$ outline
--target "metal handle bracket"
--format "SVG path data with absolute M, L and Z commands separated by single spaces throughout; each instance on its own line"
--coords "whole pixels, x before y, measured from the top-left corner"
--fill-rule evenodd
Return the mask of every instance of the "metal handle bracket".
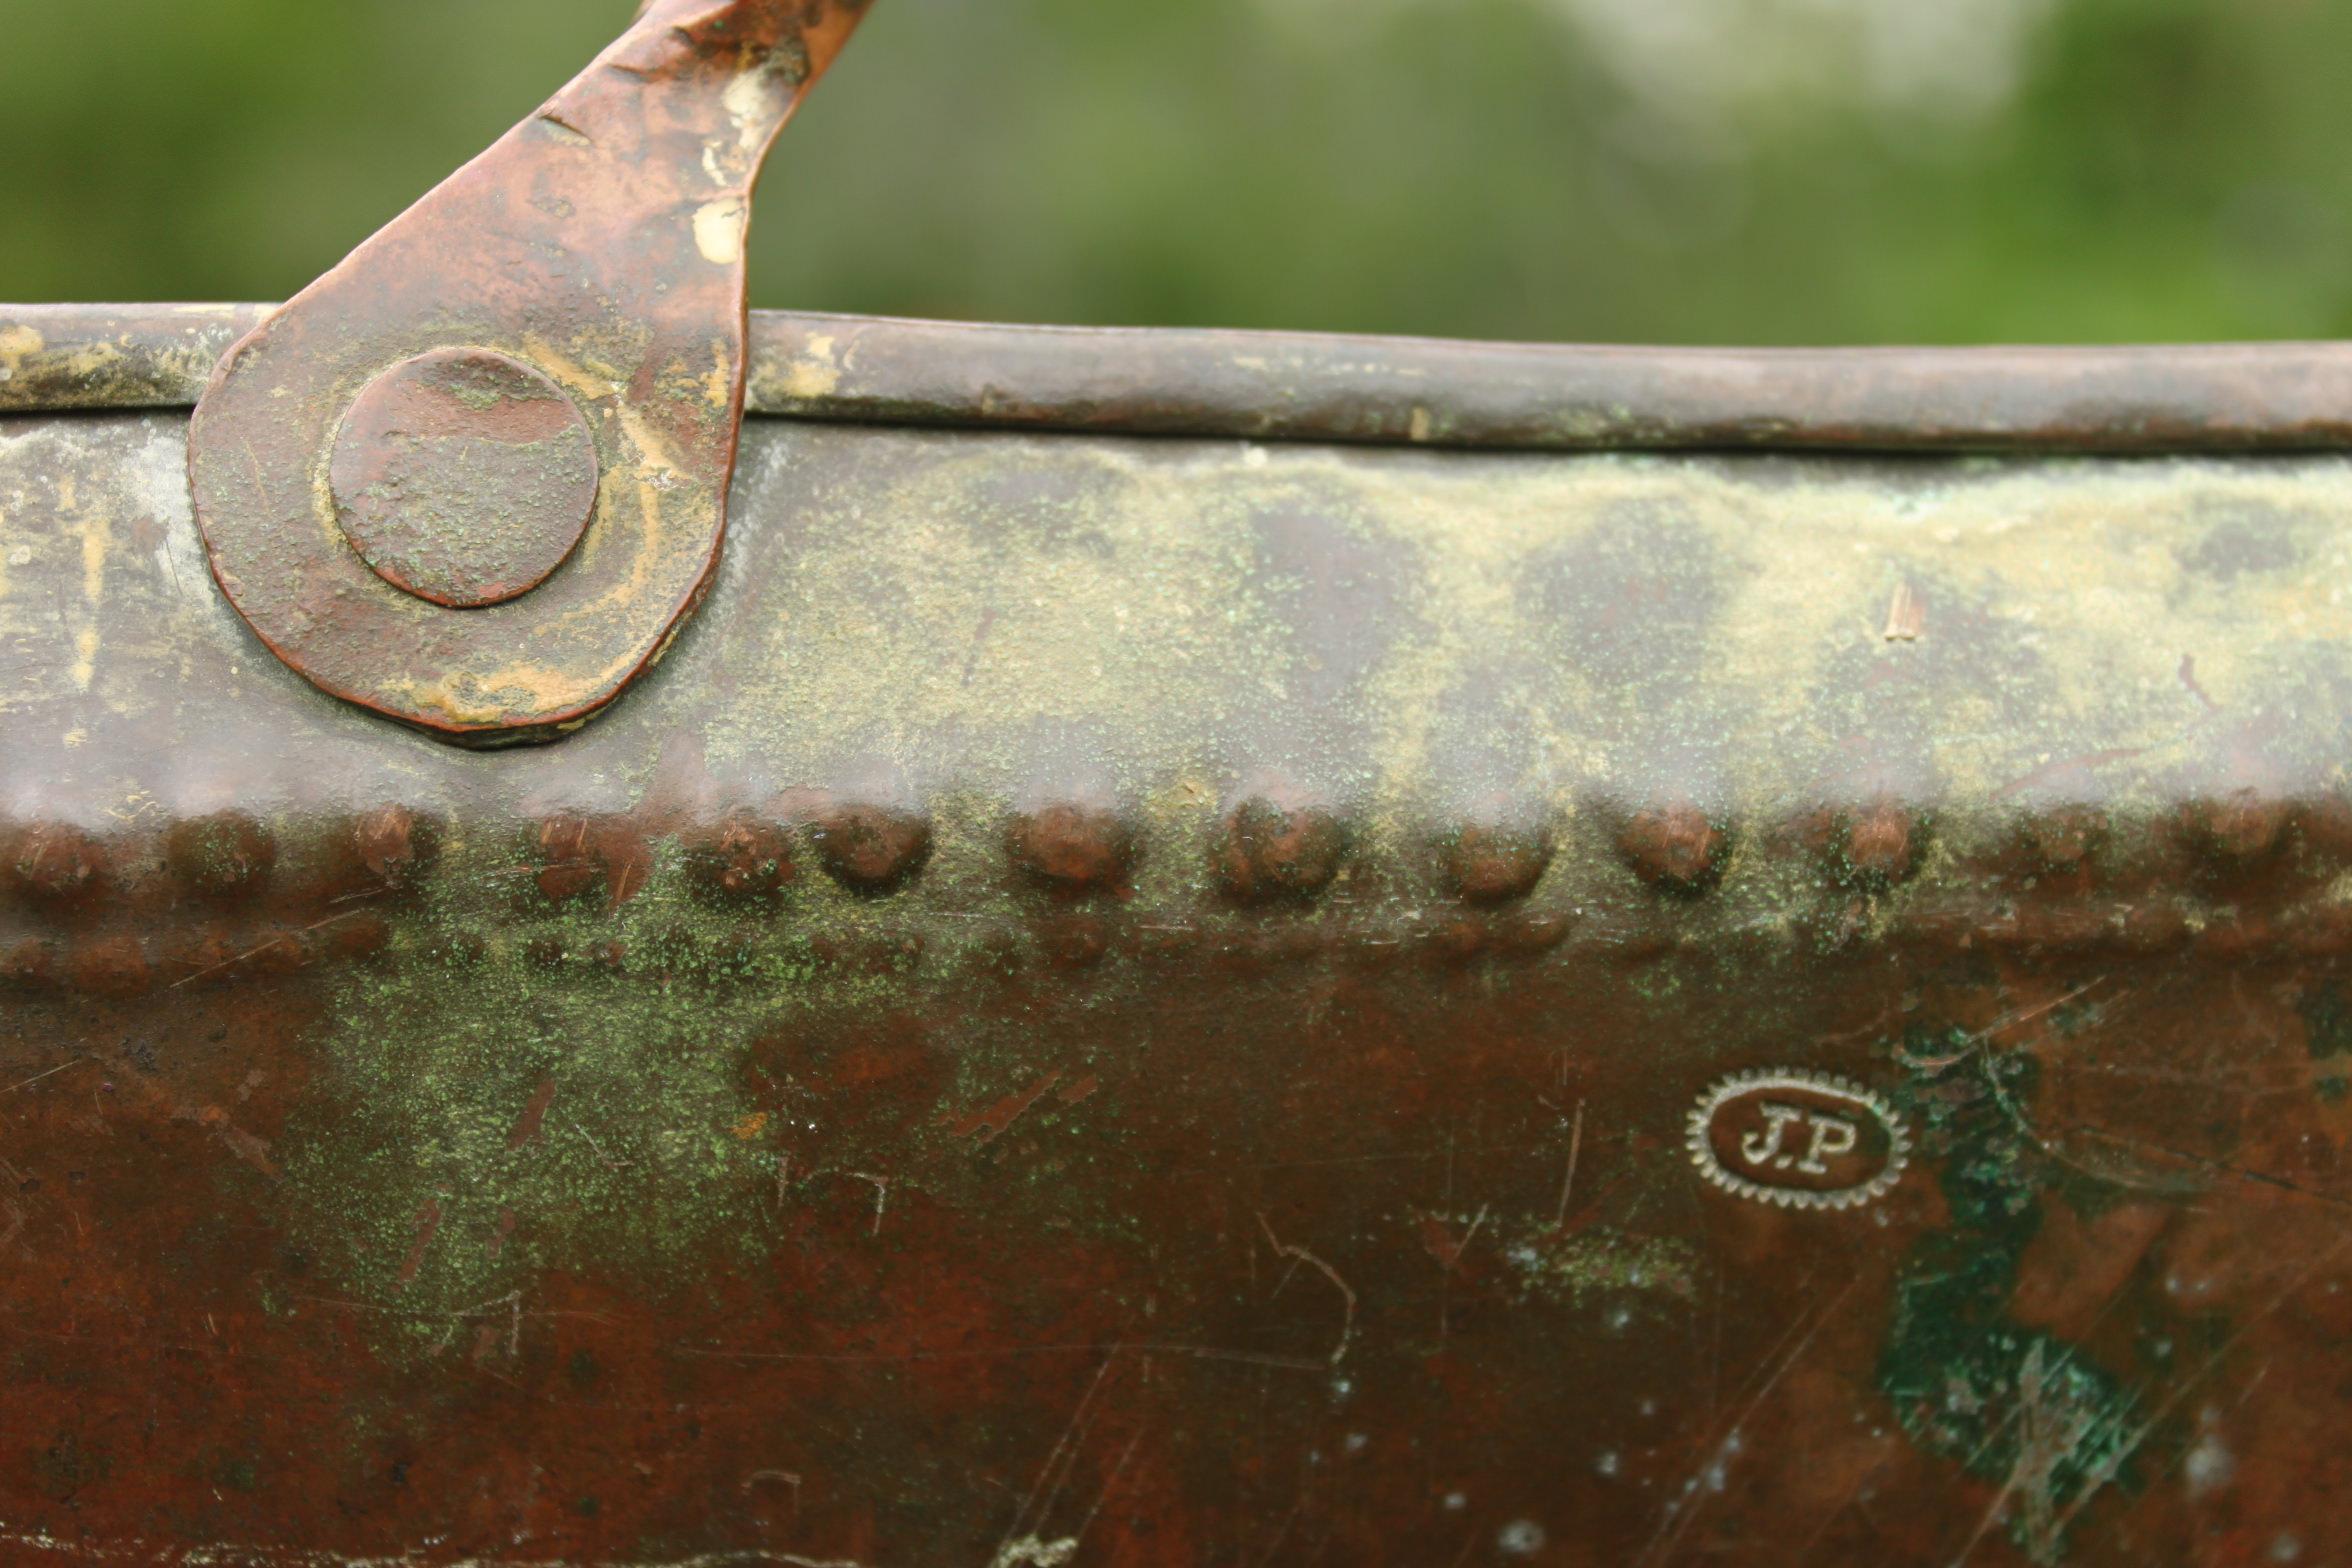
M 868 0 L 652 0 L 626 34 L 558 95 L 258 327 L 222 360 L 192 419 L 189 462 L 196 513 L 220 588 L 257 635 L 288 665 L 327 692 L 455 741 L 488 745 L 549 739 L 584 724 L 656 660 L 707 591 L 719 557 L 742 412 L 746 337 L 744 248 L 752 188 L 776 134 L 860 21 Z

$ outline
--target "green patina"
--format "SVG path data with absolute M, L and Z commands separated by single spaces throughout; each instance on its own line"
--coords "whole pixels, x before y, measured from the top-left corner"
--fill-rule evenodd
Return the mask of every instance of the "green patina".
M 824 1166 L 887 1173 L 897 1196 L 974 1145 L 955 1121 L 1041 1076 L 1017 1028 L 960 1028 L 938 1105 L 905 1105 L 882 1127 L 795 1127 L 790 1085 L 779 1109 L 774 1080 L 823 1063 L 796 1055 L 799 1040 L 825 1037 L 821 1021 L 904 1002 L 918 970 L 935 978 L 994 960 L 980 921 L 967 949 L 940 944 L 887 961 L 827 962 L 815 937 L 884 946 L 887 909 L 805 876 L 756 919 L 697 894 L 675 843 L 657 846 L 642 888 L 616 906 L 603 889 L 565 905 L 543 899 L 512 846 L 451 844 L 414 918 L 401 920 L 390 956 L 345 978 L 322 1049 L 319 1085 L 277 1147 L 322 1274 L 365 1313 L 385 1354 L 431 1356 L 504 1332 L 518 1295 L 551 1272 L 576 1270 L 654 1290 L 760 1256 L 773 1243 L 779 1202 L 840 1197 L 802 1139 L 820 1140 Z M 1037 1105 L 1035 1128 L 1056 1127 L 1052 1102 Z
M 1522 1300 L 1541 1299 L 1581 1303 L 1601 1293 L 1664 1297 L 1685 1302 L 1696 1300 L 1705 1260 L 1698 1247 L 1686 1239 L 1599 1226 L 1560 1235 L 1557 1227 L 1535 1219 L 1523 1219 L 1503 1241 L 1503 1254 L 1518 1273 Z
M 2079 1179 L 2053 1168 L 2024 1128 L 2018 1108 L 2030 1101 L 2038 1065 L 2026 1054 L 1991 1051 L 1965 1032 L 1920 1033 L 1905 1043 L 1911 1061 L 1941 1064 L 1918 1068 L 1896 1096 L 1901 1110 L 1920 1127 L 1922 1151 L 1940 1156 L 1938 1178 L 1950 1222 L 1915 1245 L 1898 1276 L 1893 1329 L 1876 1374 L 1904 1432 L 1922 1447 L 2003 1488 L 2011 1538 L 2037 1564 L 2058 1561 L 2069 1525 L 2091 1496 L 2108 1485 L 2140 1485 L 2134 1458 L 2149 1435 L 2151 1418 L 2129 1388 L 2084 1347 L 2018 1322 L 2008 1310 L 2021 1264 L 2041 1226 L 2052 1191 Z
M 2339 987 L 2333 982 L 2324 982 L 2315 986 L 2302 997 L 2298 1009 L 2306 1027 L 2306 1043 L 2309 1056 L 2316 1061 L 2330 1060 L 2352 1054 L 2352 1005 L 2347 1003 Z M 2335 1079 L 2337 1095 L 2342 1092 L 2342 1079 Z

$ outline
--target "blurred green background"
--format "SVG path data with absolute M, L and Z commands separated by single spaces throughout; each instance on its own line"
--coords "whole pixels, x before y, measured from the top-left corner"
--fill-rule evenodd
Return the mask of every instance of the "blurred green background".
M 998 319 L 1290 327 L 1549 339 L 1748 342 L 2103 340 L 2352 335 L 2352 6 L 2333 0 L 884 0 L 770 164 L 754 241 L 755 305 Z M 278 299 L 303 284 L 556 88 L 630 19 L 631 0 L 0 0 L 0 299 Z

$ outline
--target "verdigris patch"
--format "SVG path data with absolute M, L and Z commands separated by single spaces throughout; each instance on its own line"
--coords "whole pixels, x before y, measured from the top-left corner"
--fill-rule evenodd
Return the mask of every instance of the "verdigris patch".
M 2055 1170 L 2021 1123 L 2018 1107 L 2030 1102 L 2037 1066 L 2027 1055 L 1992 1050 L 1958 1031 L 1943 1038 L 1910 1041 L 1905 1056 L 1920 1065 L 1896 1102 L 1922 1128 L 1922 1147 L 1934 1158 L 1951 1222 L 1912 1248 L 1896 1285 L 1893 1329 L 1878 1365 L 1877 1381 L 1908 1438 L 1928 1451 L 1959 1462 L 1970 1475 L 2001 1485 L 2011 1539 L 2037 1564 L 2058 1562 L 2069 1526 L 2103 1487 L 2140 1485 L 2134 1462 L 2156 1419 L 2130 1387 L 2080 1345 L 2016 1321 L 2009 1309 L 2022 1259 L 2041 1226 Z

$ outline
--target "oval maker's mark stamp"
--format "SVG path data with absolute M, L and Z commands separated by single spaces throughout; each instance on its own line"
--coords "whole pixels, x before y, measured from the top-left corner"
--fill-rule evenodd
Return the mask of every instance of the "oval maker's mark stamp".
M 1910 1137 L 1894 1109 L 1882 1096 L 1842 1078 L 1800 1071 L 1763 1070 L 1735 1074 L 1711 1084 L 1688 1116 L 1686 1141 L 1693 1163 L 1712 1184 L 1738 1196 L 1777 1206 L 1843 1210 L 1866 1204 L 1888 1193 L 1898 1182 L 1910 1156 Z

